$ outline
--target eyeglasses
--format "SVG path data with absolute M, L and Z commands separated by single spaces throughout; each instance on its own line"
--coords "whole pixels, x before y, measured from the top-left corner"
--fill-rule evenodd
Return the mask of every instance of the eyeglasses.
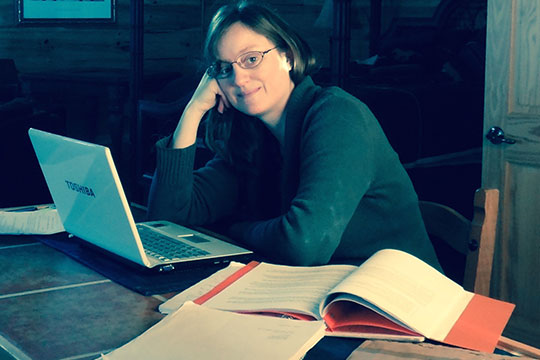
M 278 47 L 274 47 L 265 51 L 253 51 L 247 52 L 238 56 L 234 62 L 228 62 L 218 61 L 208 67 L 207 71 L 208 75 L 214 78 L 223 79 L 228 77 L 232 74 L 233 68 L 233 64 L 238 64 L 241 68 L 246 69 L 253 69 L 257 67 L 262 61 L 265 55 L 269 52 L 277 48 Z

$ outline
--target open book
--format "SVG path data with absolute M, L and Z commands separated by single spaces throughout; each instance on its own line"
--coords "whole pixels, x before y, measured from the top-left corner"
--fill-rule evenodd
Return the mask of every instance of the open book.
M 324 320 L 327 327 L 327 335 L 370 338 L 374 339 L 415 340 L 422 341 L 424 337 L 444 343 L 492 353 L 515 305 L 469 292 L 418 258 L 398 250 L 386 249 L 377 252 L 359 267 L 348 265 L 329 265 L 314 267 L 296 267 L 253 262 L 246 265 L 194 302 L 218 309 L 246 313 L 255 313 L 290 317 L 303 320 Z

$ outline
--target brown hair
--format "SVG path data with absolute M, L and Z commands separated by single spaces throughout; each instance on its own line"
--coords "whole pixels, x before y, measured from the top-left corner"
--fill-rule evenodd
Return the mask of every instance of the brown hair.
M 209 25 L 204 48 L 204 55 L 208 65 L 217 60 L 217 44 L 223 35 L 231 25 L 239 22 L 273 42 L 280 51 L 286 52 L 291 64 L 290 77 L 295 84 L 299 83 L 316 69 L 315 59 L 307 42 L 276 13 L 267 6 L 244 0 L 233 4 L 226 5 L 220 8 L 213 17 Z M 230 162 L 244 165 L 253 161 L 260 137 L 258 134 L 262 127 L 253 119 L 247 119 L 245 115 L 234 109 L 230 109 L 224 114 L 220 114 L 214 109 L 209 113 L 206 123 L 206 142 L 210 149 L 219 154 Z
M 225 5 L 218 10 L 210 22 L 204 48 L 206 60 L 210 63 L 216 60 L 217 44 L 228 28 L 235 23 L 239 22 L 256 32 L 264 36 L 274 43 L 281 51 L 285 51 L 291 61 L 292 68 L 291 73 L 291 78 L 296 85 L 307 75 L 313 71 L 315 66 L 315 60 L 308 44 L 276 13 L 269 8 L 263 5 L 244 0 L 234 4 Z

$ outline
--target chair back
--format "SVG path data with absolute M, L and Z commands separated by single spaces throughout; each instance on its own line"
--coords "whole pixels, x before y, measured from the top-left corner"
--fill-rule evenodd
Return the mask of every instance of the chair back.
M 471 225 L 471 232 L 468 241 L 468 249 L 464 279 L 464 287 L 468 290 L 484 295 L 489 296 L 495 243 L 498 214 L 499 194 L 498 189 L 478 189 L 475 194 L 474 201 L 474 213 Z
M 480 189 L 475 191 L 474 202 L 474 212 L 472 222 L 449 207 L 438 203 L 427 201 L 419 201 L 420 208 L 428 234 L 433 242 L 440 241 L 447 246 L 445 252 L 434 243 L 438 257 L 445 272 L 452 271 L 452 267 L 440 260 L 447 258 L 448 249 L 452 249 L 458 255 L 454 257 L 453 262 L 465 262 L 462 284 L 465 289 L 489 297 L 496 231 L 499 197 L 499 191 L 495 189 Z M 501 335 L 496 348 L 520 356 L 540 359 L 540 349 L 533 347 Z
M 450 207 L 439 203 L 428 201 L 419 201 L 420 208 L 427 232 L 431 239 L 442 267 L 448 277 L 463 285 L 466 290 L 489 296 L 490 285 L 498 207 L 498 189 L 479 189 L 475 192 L 473 221 L 471 221 Z

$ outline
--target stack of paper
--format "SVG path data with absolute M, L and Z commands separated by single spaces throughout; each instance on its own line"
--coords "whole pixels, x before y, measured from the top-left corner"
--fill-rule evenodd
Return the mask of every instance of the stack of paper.
M 0 234 L 52 234 L 64 231 L 62 223 L 54 204 L 48 204 L 46 205 L 39 205 L 14 208 L 0 209 Z
M 135 359 L 172 359 L 176 358 L 201 360 L 208 359 L 262 360 L 299 359 L 324 336 L 325 326 L 322 321 L 308 322 L 272 317 L 247 315 L 217 310 L 195 304 L 187 301 L 179 310 L 169 315 L 141 335 L 130 342 L 106 355 L 102 355 L 100 359 L 106 360 Z

